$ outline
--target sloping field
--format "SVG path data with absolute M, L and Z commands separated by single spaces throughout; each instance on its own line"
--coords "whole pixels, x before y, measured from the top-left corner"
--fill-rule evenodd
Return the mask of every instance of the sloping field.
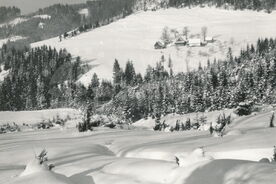
M 276 11 L 269 14 L 263 12 L 247 11 L 235 11 L 212 8 L 195 8 L 189 9 L 185 8 L 179 9 L 170 8 L 165 10 L 142 12 L 132 15 L 108 25 L 60 42 L 58 38 L 54 38 L 36 43 L 31 44 L 33 47 L 47 44 L 59 48 L 65 48 L 75 56 L 80 56 L 85 60 L 91 60 L 91 64 L 95 67 L 80 79 L 83 83 L 88 83 L 94 71 L 101 77 L 111 79 L 114 60 L 116 57 L 123 67 L 127 60 L 133 60 L 136 70 L 144 75 L 147 65 L 154 65 L 160 58 L 163 54 L 167 60 L 170 55 L 172 59 L 175 71 L 186 71 L 187 62 L 190 69 L 197 68 L 200 61 L 205 66 L 207 59 L 218 58 L 224 58 L 227 52 L 228 47 L 232 47 L 234 54 L 237 55 L 242 47 L 249 43 L 255 43 L 259 37 L 275 37 L 276 33 Z M 153 46 L 156 41 L 160 38 L 162 30 L 164 26 L 177 29 L 181 33 L 184 26 L 188 26 L 190 30 L 190 34 L 197 34 L 201 32 L 201 27 L 208 26 L 208 36 L 213 36 L 217 41 L 204 47 L 194 47 L 190 48 L 173 46 L 163 50 L 155 50 Z M 187 56 L 188 51 L 190 53 L 188 58 Z
M 62 184 L 109 184 L 113 183 L 128 184 L 155 184 L 159 183 L 174 184 L 182 183 L 195 184 L 207 183 L 212 184 L 253 184 L 257 183 L 268 184 L 276 183 L 276 164 L 254 162 L 266 157 L 272 159 L 276 128 L 267 128 L 267 117 L 272 114 L 260 113 L 250 117 L 251 125 L 244 116 L 233 123 L 232 130 L 239 130 L 241 126 L 244 133 L 222 137 L 211 137 L 207 131 L 166 132 L 156 132 L 145 130 L 115 130 L 101 129 L 86 133 L 77 133 L 75 129 L 34 131 L 13 133 L 0 135 L 0 184 L 34 184 L 41 183 Z M 52 172 L 40 170 L 25 176 L 20 176 L 25 167 L 44 147 L 48 150 L 49 162 L 56 165 Z M 203 146 L 206 152 L 204 157 L 197 148 Z M 175 156 L 179 156 L 181 165 L 176 165 Z

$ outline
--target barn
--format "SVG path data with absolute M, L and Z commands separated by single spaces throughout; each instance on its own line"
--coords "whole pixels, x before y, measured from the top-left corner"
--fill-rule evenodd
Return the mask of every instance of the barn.
M 158 41 L 154 44 L 154 48 L 157 49 L 162 49 L 166 48 L 166 44 L 165 43 L 161 41 Z
M 181 36 L 178 38 L 177 39 L 175 42 L 175 45 L 186 45 L 187 44 L 187 40 Z
M 214 40 L 213 37 L 206 37 L 205 40 L 207 43 L 211 43 L 215 41 Z

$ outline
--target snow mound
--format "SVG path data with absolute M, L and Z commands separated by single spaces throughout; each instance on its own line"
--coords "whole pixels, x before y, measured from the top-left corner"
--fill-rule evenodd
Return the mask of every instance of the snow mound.
M 100 182 L 98 183 L 103 183 L 98 179 L 102 179 L 104 178 L 100 176 L 104 173 L 107 173 L 106 177 L 113 176 L 118 176 L 117 178 L 121 177 L 122 178 L 126 177 L 132 178 L 132 180 L 140 181 L 140 183 L 167 183 L 167 180 L 172 170 L 177 168 L 177 165 L 175 163 L 158 160 L 140 159 L 121 159 L 119 160 L 114 162 L 104 167 L 101 171 L 101 172 L 95 174 L 93 177 L 95 179 L 95 183 Z M 102 182 L 104 183 L 108 183 L 109 182 Z
M 25 169 L 20 175 L 20 176 L 24 176 L 39 172 L 46 171 L 48 171 L 49 170 L 47 165 L 44 163 L 40 164 L 38 159 L 34 159 L 30 161 L 27 165 Z
M 244 164 L 246 165 L 242 165 L 235 167 L 228 172 L 226 174 L 224 178 L 224 184 L 238 184 L 236 183 L 243 184 L 248 184 L 246 183 L 255 184 L 261 184 L 259 183 L 266 184 L 274 184 L 276 181 L 276 170 L 275 172 L 276 167 L 270 166 L 266 164 Z
M 236 135 L 240 135 L 244 134 L 244 131 L 236 129 L 235 130 L 231 130 L 227 131 L 225 135 L 228 136 Z
M 207 162 L 212 160 L 214 159 L 210 156 L 205 155 L 205 152 L 203 148 L 198 148 L 194 150 L 194 151 L 187 155 L 180 154 L 176 154 L 176 159 L 180 167 L 187 167 L 197 164 L 195 163 L 203 162 Z
M 145 127 L 152 130 L 153 126 L 154 128 L 155 120 L 150 117 L 146 119 L 141 119 L 135 122 L 134 125 L 136 127 Z
M 9 184 L 74 184 L 70 179 L 63 175 L 59 174 L 50 171 L 46 171 L 42 170 L 44 171 L 39 171 L 28 175 L 19 177 L 17 178 L 12 182 Z
M 265 164 L 247 161 L 237 160 L 231 160 L 223 159 L 221 160 L 215 160 L 195 169 L 182 183 L 189 184 L 235 184 L 274 184 L 276 180 L 275 170 L 276 166 L 275 164 Z
M 45 149 L 39 154 L 41 155 L 37 156 L 28 163 L 25 169 L 12 183 L 13 184 L 36 184 L 40 183 L 45 184 L 73 184 L 73 183 L 70 179 L 63 175 L 55 173 L 51 170 L 51 165 L 47 165 L 47 156 L 46 158 L 47 153 Z

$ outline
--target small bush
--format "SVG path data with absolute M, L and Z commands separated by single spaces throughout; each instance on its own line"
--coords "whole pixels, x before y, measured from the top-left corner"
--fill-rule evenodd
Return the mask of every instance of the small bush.
M 7 123 L 7 124 L 0 125 L 0 134 L 2 134 L 12 132 L 17 132 L 21 131 L 20 127 L 15 123 L 11 124 Z
M 185 123 L 185 128 L 186 130 L 190 130 L 191 128 L 191 122 L 190 118 L 188 118 Z
M 112 129 L 116 127 L 116 124 L 112 122 L 108 124 L 105 124 L 105 127 L 108 127 Z
M 37 158 L 39 160 L 39 164 L 41 165 L 44 164 L 49 167 L 47 168 L 50 170 L 51 170 L 56 166 L 53 164 L 49 164 L 49 165 L 45 163 L 48 161 L 47 153 L 49 153 L 45 150 L 47 149 L 43 149 L 40 153 L 40 154 L 36 156 L 36 160 Z
M 218 116 L 217 119 L 215 128 L 214 126 L 213 128 L 212 123 L 209 130 L 211 135 L 212 134 L 215 132 L 218 136 L 223 136 L 224 134 L 224 132 L 227 124 L 228 126 L 231 122 L 231 115 L 227 116 L 223 113 L 223 114 Z
M 251 102 L 243 102 L 239 103 L 239 104 L 236 110 L 235 111 L 236 114 L 240 116 L 246 115 L 250 115 L 252 111 L 253 103 Z
M 93 128 L 91 124 L 86 121 L 84 122 L 79 122 L 77 126 L 78 131 L 81 132 L 90 131 L 88 130 L 93 131 Z
M 261 163 L 270 163 L 270 160 L 267 158 L 263 158 L 258 161 Z

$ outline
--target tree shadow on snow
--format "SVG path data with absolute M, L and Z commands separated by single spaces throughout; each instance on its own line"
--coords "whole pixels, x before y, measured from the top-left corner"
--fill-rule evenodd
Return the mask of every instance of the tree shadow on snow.
M 220 184 L 224 183 L 225 179 L 225 173 L 226 173 L 232 169 L 242 164 L 255 163 L 251 161 L 239 160 L 231 160 L 221 159 L 219 160 L 215 160 L 203 166 L 198 168 L 192 172 L 190 176 L 186 179 L 185 184 Z
M 95 184 L 93 177 L 86 174 L 89 174 L 93 172 L 97 171 L 101 169 L 107 165 L 111 164 L 109 162 L 108 164 L 104 164 L 103 166 L 96 168 L 87 170 L 77 174 L 75 174 L 71 176 L 70 175 L 70 180 L 77 184 Z

